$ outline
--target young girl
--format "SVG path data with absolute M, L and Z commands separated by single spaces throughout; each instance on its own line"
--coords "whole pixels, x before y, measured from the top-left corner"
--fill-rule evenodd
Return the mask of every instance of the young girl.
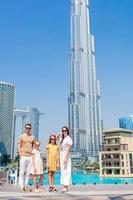
M 35 192 L 42 191 L 41 187 L 43 178 L 43 162 L 41 153 L 39 148 L 40 146 L 40 142 L 38 141 L 35 142 L 35 147 L 33 151 L 33 157 L 32 155 L 33 161 L 33 172 L 34 186 L 34 190 Z M 39 177 L 39 184 L 37 187 L 36 179 L 37 181 L 37 177 Z
M 54 187 L 54 174 L 56 170 L 59 165 L 59 147 L 56 143 L 56 137 L 55 135 L 51 135 L 49 140 L 49 144 L 46 147 L 46 151 L 47 167 L 48 172 L 49 188 L 49 192 L 56 191 L 57 191 Z

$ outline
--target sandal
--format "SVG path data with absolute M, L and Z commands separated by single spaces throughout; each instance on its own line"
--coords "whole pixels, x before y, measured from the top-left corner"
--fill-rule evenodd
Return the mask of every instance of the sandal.
M 55 188 L 53 188 L 53 192 L 57 192 L 59 191 Z
M 54 188 L 55 187 L 50 186 L 52 187 L 49 187 L 49 192 L 52 192 Z
M 68 190 L 68 189 L 64 187 L 61 191 L 63 193 L 67 192 Z
M 27 192 L 31 192 L 32 190 L 27 187 L 23 189 L 25 190 L 23 191 Z

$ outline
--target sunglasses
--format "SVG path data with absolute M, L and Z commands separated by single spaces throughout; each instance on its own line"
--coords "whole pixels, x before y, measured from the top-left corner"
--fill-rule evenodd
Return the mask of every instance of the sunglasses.
M 27 127 L 25 128 L 30 130 L 32 128 Z
M 55 140 L 55 138 L 51 138 L 50 140 Z
M 62 130 L 62 132 L 67 132 L 67 130 Z

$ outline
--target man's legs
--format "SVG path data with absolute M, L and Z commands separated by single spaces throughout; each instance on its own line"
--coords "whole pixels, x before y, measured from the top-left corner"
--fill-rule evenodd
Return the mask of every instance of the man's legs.
M 20 159 L 20 166 L 19 179 L 19 185 L 21 189 L 24 189 L 25 184 L 24 186 L 25 179 L 25 176 L 27 165 L 26 157 L 24 156 L 23 155 Z
M 33 167 L 32 164 L 33 166 L 32 161 L 32 157 L 27 157 L 27 163 L 25 177 L 25 187 L 29 188 L 28 187 L 29 176 L 31 173 L 31 171 Z

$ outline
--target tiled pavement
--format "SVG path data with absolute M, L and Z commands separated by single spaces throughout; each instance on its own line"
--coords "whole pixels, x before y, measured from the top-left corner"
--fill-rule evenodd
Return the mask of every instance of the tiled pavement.
M 47 200 L 133 200 L 133 185 L 83 185 L 79 185 L 71 186 L 68 193 L 63 194 L 60 192 L 60 188 L 56 188 L 58 189 L 58 192 L 49 193 L 47 187 L 44 187 L 44 191 L 39 193 L 32 192 L 28 193 L 24 193 L 20 192 L 17 186 L 10 185 L 6 184 L 2 185 L 4 186 L 0 186 L 0 200 Z

